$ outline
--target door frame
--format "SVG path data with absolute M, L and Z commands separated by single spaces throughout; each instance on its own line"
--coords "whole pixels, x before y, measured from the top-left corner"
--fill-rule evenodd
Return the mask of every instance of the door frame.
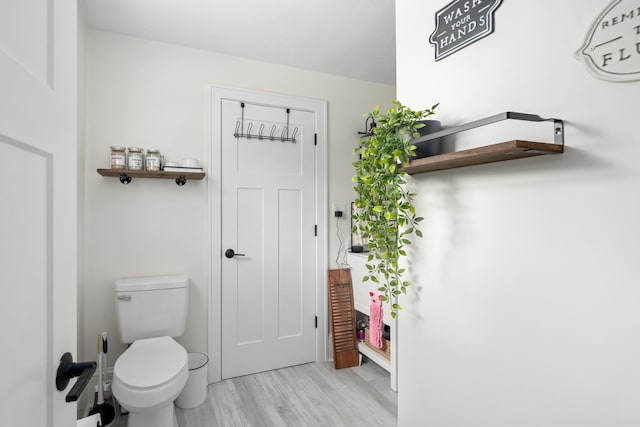
M 208 331 L 208 352 L 211 360 L 208 371 L 208 383 L 221 381 L 222 347 L 222 321 L 221 317 L 222 291 L 222 252 L 221 239 L 222 221 L 221 168 L 222 163 L 220 130 L 221 126 L 221 100 L 232 100 L 267 106 L 288 107 L 297 110 L 307 111 L 315 113 L 317 140 L 315 167 L 315 214 L 317 227 L 315 276 L 316 298 L 316 311 L 318 319 L 318 326 L 316 330 L 316 362 L 327 362 L 328 338 L 327 322 L 328 318 L 327 283 L 326 273 L 328 266 L 327 214 L 328 210 L 327 174 L 327 102 L 322 100 L 257 91 L 219 86 L 211 86 L 211 113 L 209 155 L 208 191 L 209 257 Z

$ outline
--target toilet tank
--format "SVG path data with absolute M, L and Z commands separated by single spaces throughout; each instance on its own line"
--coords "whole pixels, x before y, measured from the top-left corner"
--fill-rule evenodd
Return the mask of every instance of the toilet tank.
M 150 338 L 164 336 L 177 337 L 182 335 L 185 328 L 188 305 L 188 288 L 190 280 L 187 275 L 167 275 L 163 276 L 154 276 L 122 278 L 115 281 L 115 301 L 117 322 L 121 343 L 131 343 L 139 339 Z

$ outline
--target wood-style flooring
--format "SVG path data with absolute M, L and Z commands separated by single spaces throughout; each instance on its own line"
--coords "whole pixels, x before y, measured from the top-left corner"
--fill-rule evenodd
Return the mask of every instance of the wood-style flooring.
M 230 379 L 209 385 L 207 399 L 201 406 L 193 409 L 176 409 L 179 427 L 274 427 L 278 426 L 295 427 L 350 427 L 369 426 L 392 427 L 397 425 L 397 394 L 389 388 L 389 374 L 374 363 L 370 362 L 358 367 L 335 370 L 332 363 L 314 363 Z M 121 416 L 112 427 L 126 426 L 126 416 Z

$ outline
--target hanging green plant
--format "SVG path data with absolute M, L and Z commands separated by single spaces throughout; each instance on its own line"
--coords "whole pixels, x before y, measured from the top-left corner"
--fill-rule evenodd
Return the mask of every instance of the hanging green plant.
M 392 101 L 393 106 L 385 113 L 381 113 L 378 105 L 367 115 L 372 117 L 376 125 L 372 130 L 372 135 L 361 139 L 359 147 L 353 151 L 361 157 L 352 165 L 356 168 L 353 180 L 357 197 L 354 204 L 357 209 L 353 216 L 354 232 L 360 232 L 363 238 L 368 239 L 369 254 L 366 266 L 368 271 L 362 282 L 371 281 L 380 284 L 379 291 L 383 293 L 382 300 L 391 302 L 391 314 L 394 319 L 401 307 L 397 302 L 397 297 L 401 294 L 405 294 L 412 282 L 401 279 L 405 269 L 399 267 L 399 259 L 407 255 L 405 247 L 412 243 L 411 239 L 413 235 L 423 237 L 417 226 L 424 219 L 416 215 L 413 199 L 415 195 L 405 189 L 407 175 L 402 169 L 402 164 L 408 163 L 415 154 L 416 146 L 412 144 L 412 139 L 419 136 L 418 130 L 425 125 L 418 121 L 434 114 L 438 103 L 429 109 L 414 111 L 403 105 L 398 101 Z

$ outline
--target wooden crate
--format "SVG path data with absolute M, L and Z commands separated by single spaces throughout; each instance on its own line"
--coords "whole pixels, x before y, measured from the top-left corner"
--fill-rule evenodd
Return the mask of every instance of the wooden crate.
M 382 337 L 382 342 L 383 344 L 381 349 L 379 349 L 370 344 L 369 337 L 369 328 L 365 328 L 365 344 L 371 349 L 377 353 L 383 356 L 385 359 L 390 360 L 390 354 L 391 348 L 390 341 Z

